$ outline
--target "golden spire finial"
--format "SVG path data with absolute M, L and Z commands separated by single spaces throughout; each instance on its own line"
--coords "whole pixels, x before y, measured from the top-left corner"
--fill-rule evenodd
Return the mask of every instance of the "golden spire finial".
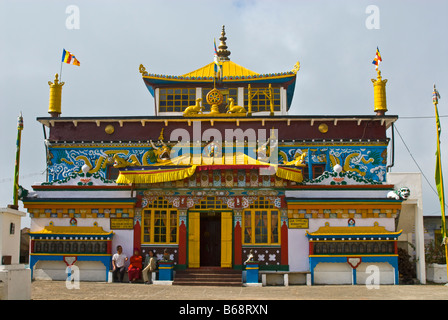
M 225 37 L 225 27 L 223 24 L 222 28 L 221 37 L 219 38 L 220 42 L 217 53 L 218 56 L 221 61 L 229 61 L 230 59 L 228 56 L 232 53 L 226 48 L 228 48 L 225 41 L 227 40 L 227 37 Z
M 377 79 L 371 79 L 372 82 L 374 87 L 374 111 L 378 116 L 382 116 L 388 111 L 386 101 L 386 88 L 387 79 L 383 80 L 382 79 L 380 70 L 377 70 Z
M 50 85 L 49 107 L 48 114 L 49 112 L 52 117 L 58 117 L 61 113 L 61 106 L 62 86 L 66 83 L 62 82 L 59 82 L 59 76 L 56 72 L 54 82 L 48 81 L 49 87 Z

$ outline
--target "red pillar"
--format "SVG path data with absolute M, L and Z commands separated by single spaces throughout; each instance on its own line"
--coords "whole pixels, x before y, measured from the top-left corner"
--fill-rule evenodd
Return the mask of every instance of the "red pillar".
M 285 220 L 281 228 L 281 265 L 287 265 L 289 264 L 288 257 L 288 228 Z
M 186 226 L 184 221 L 182 220 L 180 225 L 179 228 L 179 243 L 178 260 L 178 264 L 181 265 L 186 265 L 187 255 L 187 231 Z
M 242 265 L 242 231 L 241 226 L 239 221 L 237 221 L 234 230 L 234 265 Z
M 108 240 L 107 243 L 107 254 L 112 254 L 112 240 Z
M 136 248 L 140 250 L 141 242 L 141 229 L 139 221 L 137 220 L 134 226 L 134 245 L 133 250 Z

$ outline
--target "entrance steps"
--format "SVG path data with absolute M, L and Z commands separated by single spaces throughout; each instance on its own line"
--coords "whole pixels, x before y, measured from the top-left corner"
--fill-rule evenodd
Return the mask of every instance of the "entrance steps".
M 192 268 L 184 270 L 176 270 L 173 285 L 201 286 L 242 286 L 242 271 L 240 270 L 226 269 L 218 267 L 202 267 L 200 268 Z

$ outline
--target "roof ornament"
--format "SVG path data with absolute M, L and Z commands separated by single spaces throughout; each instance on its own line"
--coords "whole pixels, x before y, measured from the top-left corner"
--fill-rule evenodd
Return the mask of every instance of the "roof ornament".
M 296 74 L 300 69 L 300 63 L 298 60 L 291 71 Z
M 230 59 L 228 56 L 232 53 L 226 48 L 228 48 L 225 41 L 227 40 L 227 37 L 225 37 L 225 27 L 223 24 L 222 28 L 221 37 L 219 38 L 220 42 L 217 53 L 218 56 L 220 61 L 230 61 Z
M 148 71 L 147 73 L 145 66 L 144 68 L 143 64 L 140 64 L 139 68 L 139 72 L 143 75 L 141 76 L 148 76 Z
M 49 108 L 48 112 L 51 116 L 52 117 L 59 117 L 61 113 L 61 103 L 62 91 L 62 87 L 65 83 L 64 82 L 60 82 L 58 74 L 55 74 L 55 78 L 54 82 L 48 81 L 48 83 L 50 87 L 49 104 Z

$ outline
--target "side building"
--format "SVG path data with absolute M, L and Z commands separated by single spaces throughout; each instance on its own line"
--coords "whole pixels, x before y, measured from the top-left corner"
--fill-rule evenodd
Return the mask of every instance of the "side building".
M 35 276 L 65 279 L 65 266 L 75 263 L 82 269 L 81 280 L 108 280 L 111 256 L 118 244 L 129 257 L 137 247 L 144 255 L 154 249 L 160 260 L 166 250 L 177 270 L 207 267 L 242 270 L 251 250 L 262 271 L 310 272 L 313 283 L 361 283 L 367 265 L 377 265 L 385 275 L 381 283 L 398 284 L 398 265 L 396 220 L 409 193 L 406 189 L 386 183 L 388 138 L 386 132 L 399 117 L 386 114 L 385 83 L 380 74 L 374 79 L 375 107 L 373 115 L 322 116 L 289 115 L 300 64 L 296 62 L 291 71 L 260 75 L 231 61 L 223 27 L 214 62 L 182 76 L 152 74 L 142 64 L 138 70 L 155 103 L 155 116 L 135 117 L 61 117 L 60 97 L 63 85 L 56 79 L 50 86 L 50 116 L 36 119 L 44 127 L 48 180 L 34 187 L 21 199 L 32 219 L 30 264 Z

